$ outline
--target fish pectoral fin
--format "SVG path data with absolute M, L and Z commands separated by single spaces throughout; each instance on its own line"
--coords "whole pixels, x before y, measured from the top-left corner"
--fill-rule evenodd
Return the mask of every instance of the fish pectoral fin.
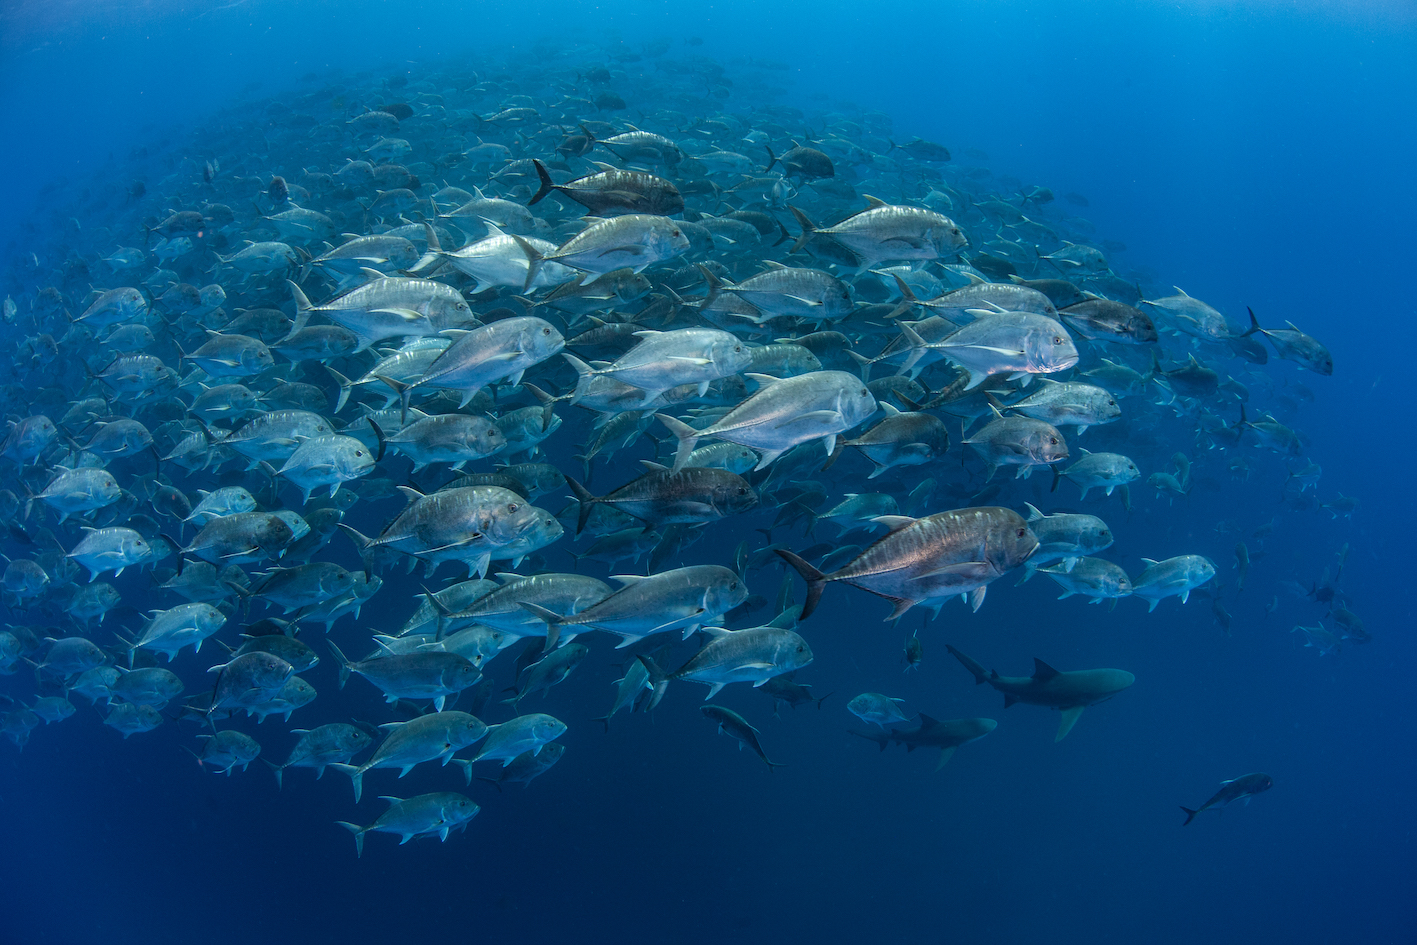
M 1055 737 L 1055 743 L 1060 741 L 1067 736 L 1084 710 L 1085 706 L 1074 706 L 1061 710 L 1062 717 L 1060 723 L 1059 728 Z
M 928 572 L 918 575 L 915 580 L 932 577 L 947 576 L 972 576 L 977 574 L 980 569 L 989 567 L 987 562 L 977 561 L 971 561 L 946 565 Z
M 628 244 L 626 245 L 609 247 L 597 254 L 601 258 L 618 253 L 634 256 L 642 256 L 647 255 L 648 251 L 647 247 L 639 244 Z M 600 274 L 596 272 L 595 277 L 598 278 Z
M 713 363 L 712 359 L 699 357 L 683 356 L 670 356 L 668 360 L 700 366 L 707 366 Z
M 392 307 L 371 310 L 373 313 L 393 315 L 406 322 L 415 322 L 423 319 L 423 315 L 415 310 L 403 308 Z
M 775 425 L 775 429 L 781 429 L 787 426 L 804 422 L 820 423 L 825 424 L 833 422 L 840 423 L 842 419 L 840 412 L 833 410 L 818 410 L 816 411 L 809 411 L 780 421 Z

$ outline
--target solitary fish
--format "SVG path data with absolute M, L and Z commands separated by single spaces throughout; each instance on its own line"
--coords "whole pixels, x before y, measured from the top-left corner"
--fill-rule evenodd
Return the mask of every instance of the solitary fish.
M 1248 804 L 1250 797 L 1268 790 L 1273 786 L 1273 780 L 1270 775 L 1262 773 L 1253 773 L 1222 782 L 1221 787 L 1213 796 L 1197 809 L 1180 807 L 1188 815 L 1182 825 L 1189 825 L 1198 814 L 1207 810 L 1224 807 L 1234 801 L 1242 799 Z

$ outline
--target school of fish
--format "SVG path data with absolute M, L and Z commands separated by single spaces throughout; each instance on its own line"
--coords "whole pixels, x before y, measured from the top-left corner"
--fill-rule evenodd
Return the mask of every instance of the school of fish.
M 726 66 L 666 42 L 640 48 L 539 46 L 535 55 L 384 76 L 317 77 L 275 96 L 231 104 L 189 135 L 129 158 L 148 170 L 137 181 L 113 169 L 6 270 L 7 367 L 0 512 L 5 522 L 0 730 L 16 748 L 93 712 L 124 738 L 161 729 L 211 770 L 228 775 L 261 758 L 280 785 L 302 767 L 348 775 L 356 803 L 371 776 L 383 793 L 418 764 L 457 765 L 444 792 L 393 798 L 378 815 L 339 814 L 361 854 L 367 832 L 447 839 L 481 810 L 459 786 L 531 782 L 562 760 L 567 727 L 611 722 L 706 686 L 704 718 L 776 769 L 782 750 L 741 714 L 712 701 L 724 687 L 745 683 L 790 706 L 822 701 L 806 683 L 820 604 L 861 591 L 880 597 L 884 620 L 951 607 L 987 622 L 986 596 L 1041 573 L 1068 596 L 1149 612 L 1205 595 L 1224 629 L 1266 531 L 1240 536 L 1233 564 L 1186 552 L 1128 571 L 1108 558 L 1113 522 L 1144 502 L 1182 515 L 1196 481 L 1272 475 L 1286 509 L 1352 516 L 1354 499 L 1319 499 L 1321 469 L 1288 419 L 1313 396 L 1304 379 L 1335 372 L 1329 350 L 1279 313 L 1233 314 L 1113 265 L 1120 244 L 1094 245 L 1082 198 L 999 178 L 931 141 L 898 137 L 884 114 L 844 105 L 778 105 L 783 66 L 746 60 Z M 1124 692 L 1136 679 L 1125 669 L 1035 666 L 1031 676 L 1004 676 L 951 646 L 965 673 L 1015 702 L 1059 710 L 1061 741 L 1086 708 Z M 990 718 L 938 720 L 866 691 L 845 702 L 863 739 L 938 749 L 940 765 L 999 724 Z M 1370 637 L 1339 586 L 1346 548 L 1335 575 L 1287 588 L 1316 607 L 1296 638 L 1326 654 Z M 595 648 L 623 651 L 609 706 L 530 711 Z M 298 727 L 307 705 L 371 685 L 387 703 L 386 717 Z M 1028 661 L 1002 632 L 988 658 L 1016 667 Z M 1269 787 L 1259 773 L 1208 802 L 1207 808 Z M 362 607 L 405 608 L 406 622 L 371 627 Z M 924 657 L 919 632 L 905 639 L 907 670 Z M 879 648 L 895 637 L 869 631 L 858 645 Z M 1022 481 L 1041 469 L 1052 490 Z

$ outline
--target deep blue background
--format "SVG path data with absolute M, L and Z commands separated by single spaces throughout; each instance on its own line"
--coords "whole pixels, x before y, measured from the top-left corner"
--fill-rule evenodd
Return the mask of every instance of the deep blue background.
M 1303 377 L 1319 398 L 1298 420 L 1324 470 L 1321 493 L 1362 499 L 1353 523 L 1294 513 L 1282 518 L 1225 638 L 1201 600 L 1147 614 L 1137 600 L 1109 612 L 1072 599 L 1056 605 L 1046 581 L 995 591 L 977 616 L 951 604 L 928 630 L 922 671 L 901 674 L 900 632 L 880 622 L 882 602 L 838 587 L 805 629 L 818 657 L 805 679 L 834 698 L 772 720 L 762 693 L 728 690 L 721 699 L 758 723 L 770 754 L 789 765 L 773 775 L 698 718 L 699 687 L 675 688 L 656 719 L 620 717 L 607 737 L 588 718 L 609 706 L 612 657 L 605 646 L 544 704 L 571 724 L 562 766 L 526 791 L 470 790 L 486 808 L 464 838 L 397 849 L 377 835 L 360 861 L 334 819 L 373 819 L 377 793 L 446 789 L 461 783 L 452 770 L 370 775 L 364 804 L 354 809 L 345 778 L 291 771 L 279 796 L 265 770 L 227 779 L 202 773 L 181 750 L 176 727 L 121 743 L 87 708 L 59 729 L 37 731 L 22 756 L 0 745 L 0 940 L 28 943 L 429 939 L 481 935 L 494 940 L 806 941 L 893 940 L 1412 942 L 1417 932 L 1410 905 L 1414 851 L 1410 579 L 1414 269 L 1417 21 L 1409 4 L 1124 4 L 966 3 L 589 4 L 251 3 L 15 6 L 0 14 L 1 246 L 36 209 L 41 184 L 77 187 L 137 143 L 179 134 L 255 81 L 268 93 L 309 72 L 476 56 L 480 44 L 699 36 L 721 61 L 748 54 L 791 62 L 802 98 L 817 90 L 890 112 L 899 131 L 987 152 L 996 172 L 1089 198 L 1098 235 L 1127 242 L 1126 261 L 1238 315 L 1248 303 L 1270 323 L 1289 317 L 1328 342 L 1338 366 L 1335 378 Z M 1279 462 L 1259 459 L 1255 481 L 1197 494 L 1184 514 L 1150 502 L 1119 529 L 1116 557 L 1135 574 L 1140 556 L 1207 552 L 1228 576 L 1233 540 L 1210 527 L 1225 518 L 1251 529 L 1270 517 Z M 1055 713 L 1002 706 L 944 653 L 946 640 L 1007 673 L 1025 673 L 1034 654 L 1064 669 L 1111 664 L 1137 673 L 1134 689 L 1086 713 L 1068 740 L 1054 746 Z M 932 760 L 845 737 L 844 697 L 874 688 L 936 716 L 989 715 L 1006 723 L 935 774 Z M 1354 547 L 1344 583 L 1375 642 L 1322 659 L 1286 631 L 1318 612 L 1276 589 L 1278 580 L 1313 580 L 1345 540 Z M 1222 777 L 1267 770 L 1277 787 L 1252 805 L 1181 828 L 1177 805 L 1203 802 Z M 401 621 L 412 603 L 383 596 L 365 622 Z M 723 559 L 737 538 L 695 546 L 700 561 Z M 781 577 L 764 571 L 753 589 L 771 597 Z M 329 659 L 311 675 L 318 688 L 335 684 Z M 336 717 L 327 699 L 302 724 Z M 371 688 L 348 689 L 376 717 Z M 1277 592 L 1281 610 L 1266 620 L 1261 607 Z M 289 742 L 263 733 L 275 757 Z M 184 655 L 190 675 L 209 661 Z

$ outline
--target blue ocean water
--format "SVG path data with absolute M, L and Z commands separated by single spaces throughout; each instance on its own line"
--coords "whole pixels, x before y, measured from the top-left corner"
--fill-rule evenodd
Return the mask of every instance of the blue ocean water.
M 1413 878 L 1412 752 L 1406 539 L 1410 531 L 1412 301 L 1417 15 L 1404 3 L 941 4 L 544 3 L 533 8 L 451 3 L 14 4 L 0 16 L 0 112 L 9 118 L 0 203 L 6 291 L 22 298 L 25 254 L 53 248 L 70 221 L 50 211 L 114 177 L 136 149 L 179 140 L 223 109 L 297 88 L 306 74 L 352 76 L 464 66 L 548 44 L 673 41 L 671 55 L 710 55 L 734 74 L 755 59 L 786 63 L 787 100 L 807 110 L 844 100 L 889 114 L 898 140 L 920 135 L 1023 185 L 1085 195 L 1097 238 L 1125 242 L 1117 262 L 1210 302 L 1240 324 L 1249 305 L 1268 328 L 1289 319 L 1327 344 L 1338 367 L 1327 379 L 1270 358 L 1276 389 L 1301 382 L 1314 396 L 1284 420 L 1307 436 L 1306 458 L 1323 465 L 1319 499 L 1358 498 L 1352 520 L 1280 504 L 1284 459 L 1249 448 L 1250 479 L 1216 476 L 1174 506 L 1135 486 L 1133 514 L 1103 505 L 1119 540 L 1108 556 L 1136 575 L 1146 558 L 1205 553 L 1230 583 L 1236 537 L 1277 518 L 1243 593 L 1225 596 L 1234 624 L 1223 633 L 1205 597 L 1099 608 L 1005 576 L 977 614 L 950 602 L 934 622 L 881 623 L 886 603 L 841 585 L 828 588 L 824 609 L 801 626 L 817 658 L 798 678 L 829 699 L 772 716 L 769 697 L 735 685 L 717 700 L 750 718 L 780 769 L 772 773 L 701 719 L 699 687 L 676 683 L 654 717 L 622 716 L 600 731 L 620 656 L 604 644 L 543 705 L 569 723 L 564 761 L 526 789 L 467 788 L 484 811 L 446 844 L 371 836 L 360 860 L 335 820 L 373 820 L 379 794 L 462 789 L 457 771 L 421 765 L 401 781 L 375 771 L 357 808 L 342 775 L 288 771 L 280 794 L 260 764 L 229 779 L 201 771 L 183 751 L 195 727 L 175 724 L 122 741 L 81 700 L 75 718 L 36 730 L 22 753 L 0 742 L 0 810 L 4 810 L 0 939 L 22 943 L 349 940 L 421 941 L 468 936 L 520 941 L 811 942 L 894 940 L 1409 942 L 1417 933 L 1405 896 Z M 1062 669 L 1115 666 L 1137 674 L 1136 686 L 1090 710 L 1060 744 L 1051 710 L 1002 704 L 947 655 L 947 642 L 1004 673 L 1026 675 L 1035 656 Z M 849 735 L 845 700 L 861 691 L 884 691 L 937 718 L 989 716 L 1001 726 L 935 773 L 933 752 L 884 751 Z M 1323 657 L 1289 629 L 1326 613 L 1283 585 L 1315 583 L 1347 544 L 1341 587 L 1374 639 Z M 358 680 L 336 695 L 336 665 L 325 655 L 310 677 L 322 694 L 297 722 L 389 718 L 376 691 Z M 1222 781 L 1255 770 L 1274 776 L 1272 792 L 1182 829 L 1179 807 L 1202 803 Z M 754 523 L 720 523 L 685 554 L 695 563 L 727 563 Z M 401 583 L 366 606 L 358 625 L 398 629 L 414 603 Z M 1037 474 L 1007 493 L 1008 504 L 1072 504 L 1076 493 Z M 133 605 L 160 606 L 144 574 L 115 581 Z M 274 759 L 289 747 L 275 720 L 249 727 Z M 903 673 L 902 642 L 917 626 L 926 651 L 920 670 Z M 629 454 L 596 474 L 600 487 L 630 478 Z M 0 678 L 0 693 L 29 698 L 30 674 Z M 766 568 L 749 581 L 771 600 L 783 575 Z M 552 460 L 572 468 L 573 443 L 549 442 Z M 206 650 L 180 664 L 193 680 L 208 666 Z M 336 538 L 332 557 L 355 567 L 353 547 Z

